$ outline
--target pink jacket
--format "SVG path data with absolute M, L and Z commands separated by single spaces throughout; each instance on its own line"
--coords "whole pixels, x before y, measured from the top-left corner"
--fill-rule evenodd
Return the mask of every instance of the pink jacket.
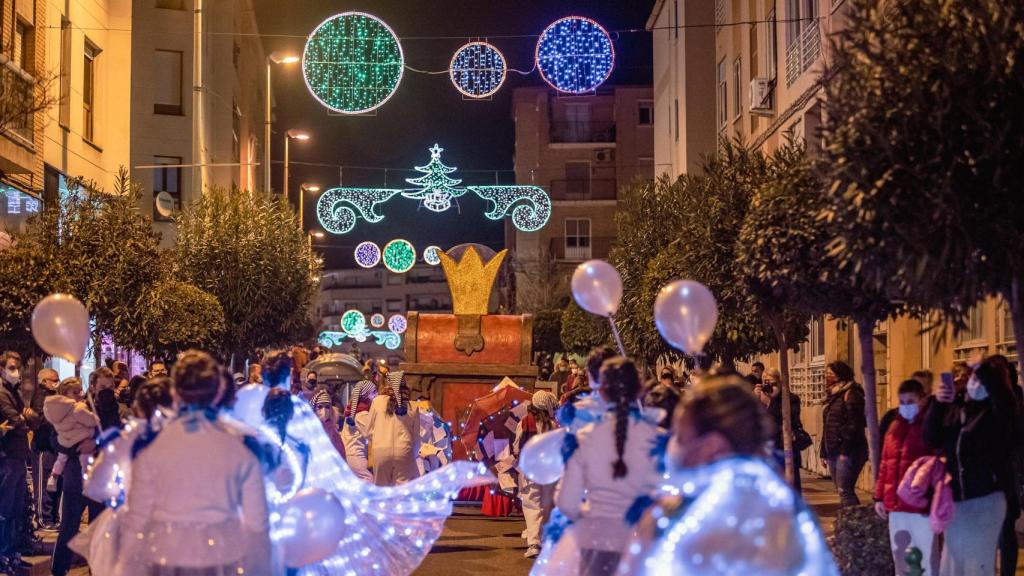
M 954 503 L 952 489 L 950 485 L 950 477 L 947 471 L 945 457 L 933 456 L 925 456 L 915 460 L 903 477 L 897 491 L 897 496 L 908 505 L 919 508 L 930 508 L 929 521 L 934 534 L 942 533 L 947 525 L 952 521 L 954 513 Z

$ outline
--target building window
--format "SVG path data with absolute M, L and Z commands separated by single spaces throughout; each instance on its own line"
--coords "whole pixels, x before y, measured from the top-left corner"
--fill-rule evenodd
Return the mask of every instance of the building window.
M 758 29 L 757 24 L 752 24 L 750 27 L 748 40 L 749 46 L 749 50 L 748 65 L 750 69 L 750 75 L 751 79 L 758 77 L 760 51 Z
M 155 74 L 154 91 L 154 114 L 179 115 L 183 114 L 182 103 L 182 95 L 183 81 L 182 77 L 183 65 L 183 53 L 179 51 L 162 50 L 158 49 L 155 53 L 154 70 Z
M 715 16 L 716 33 L 721 30 L 721 27 L 725 24 L 726 18 L 726 5 L 725 0 L 715 0 Z
M 32 74 L 33 68 L 31 58 L 32 56 L 30 47 L 32 27 L 16 19 L 14 27 L 13 47 L 12 61 L 23 71 Z
M 675 141 L 678 142 L 680 137 L 679 118 L 679 103 L 678 99 L 674 99 L 674 104 L 673 125 L 675 133 Z
M 820 36 L 817 18 L 817 0 L 787 0 L 786 9 L 787 24 L 786 67 L 787 86 L 791 84 L 816 61 L 820 53 Z
M 674 22 L 674 37 L 678 40 L 679 34 L 679 4 L 678 0 L 674 0 L 674 8 L 673 12 Z
M 742 112 L 742 63 L 741 58 L 736 58 L 733 67 L 733 97 L 735 109 L 734 110 L 734 120 L 738 120 L 741 116 Z
M 155 4 L 156 8 L 168 9 L 175 10 L 185 10 L 185 0 L 156 0 Z
M 404 277 L 396 274 L 388 275 L 387 282 L 388 285 L 400 285 L 404 284 Z M 390 310 L 390 304 L 389 307 Z
M 978 305 L 971 308 L 967 314 L 965 328 L 958 333 L 957 340 L 960 345 L 964 345 L 979 342 L 985 340 L 984 323 L 984 306 Z
M 572 261 L 582 261 L 589 260 L 592 254 L 591 229 L 591 222 L 589 218 L 566 218 L 564 221 L 565 233 L 565 259 Z
M 823 361 L 825 356 L 825 316 L 816 316 L 811 319 L 809 334 L 809 347 L 810 359 L 812 362 L 817 361 Z
M 654 123 L 653 114 L 654 116 L 654 108 L 653 101 L 638 101 L 638 120 L 637 122 L 638 126 L 652 126 Z
M 71 57 L 72 29 L 70 21 L 62 18 L 61 25 L 59 75 L 60 100 L 59 105 L 59 124 L 65 128 L 69 128 L 70 124 L 71 102 Z
M 724 58 L 718 63 L 717 72 L 718 104 L 718 120 L 719 130 L 724 129 L 727 124 L 728 118 L 728 101 L 727 80 L 726 61 Z
M 566 127 L 568 138 L 567 142 L 587 142 L 591 141 L 590 135 L 591 129 L 591 107 L 589 103 L 566 103 L 565 108 Z
M 402 300 L 387 300 L 387 308 L 388 312 L 402 312 Z
M 91 142 L 95 141 L 95 105 L 96 83 L 99 49 L 89 41 L 85 39 L 83 77 L 83 138 Z
M 154 164 L 165 167 L 154 168 L 154 180 L 153 184 L 154 204 L 153 216 L 155 221 L 166 222 L 173 220 L 173 214 L 180 210 L 181 204 L 181 184 L 182 172 L 181 167 L 182 157 L 160 156 L 154 156 Z M 172 207 L 171 214 L 162 213 L 158 208 L 159 198 L 163 192 L 162 198 L 170 197 L 172 201 Z
M 777 62 L 777 33 L 776 14 L 774 9 L 767 15 L 766 48 L 766 76 L 770 79 L 775 80 L 777 72 L 776 60 Z

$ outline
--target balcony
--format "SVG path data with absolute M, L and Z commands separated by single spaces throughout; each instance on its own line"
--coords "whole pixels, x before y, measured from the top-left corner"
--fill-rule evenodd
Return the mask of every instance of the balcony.
M 565 179 L 565 180 L 551 180 L 549 193 L 553 201 L 615 201 L 617 197 L 617 181 L 613 179 Z
M 567 245 L 566 237 L 551 238 L 549 247 L 551 258 L 556 261 L 569 262 L 581 262 L 591 259 L 598 258 L 602 259 L 607 257 L 614 241 L 614 237 L 579 237 L 569 238 L 570 242 L 576 245 Z
M 27 110 L 33 110 L 36 106 L 33 80 L 5 58 L 0 63 L 0 130 L 5 130 L 7 136 L 24 145 L 31 147 L 33 143 L 33 128 L 34 122 L 33 113 L 23 113 Z
M 595 143 L 616 143 L 616 129 L 614 121 L 553 121 L 550 127 L 550 143 L 555 144 L 563 144 L 580 143 L 584 144 Z
M 807 70 L 817 61 L 821 51 L 820 31 L 816 23 L 812 21 L 803 28 L 799 34 L 787 48 L 786 53 L 786 74 L 787 86 L 791 85 Z

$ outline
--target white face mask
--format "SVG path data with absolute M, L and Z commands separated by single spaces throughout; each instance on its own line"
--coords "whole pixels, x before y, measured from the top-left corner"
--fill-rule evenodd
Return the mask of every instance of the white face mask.
M 903 404 L 899 405 L 898 410 L 901 417 L 908 421 L 913 421 L 919 412 L 919 405 L 915 403 L 916 404 Z
M 976 377 L 972 376 L 967 383 L 966 389 L 968 397 L 972 400 L 978 401 L 985 400 L 988 396 L 988 391 Z
M 20 381 L 20 371 L 16 369 L 12 370 L 4 369 L 4 379 L 13 386 L 19 385 Z

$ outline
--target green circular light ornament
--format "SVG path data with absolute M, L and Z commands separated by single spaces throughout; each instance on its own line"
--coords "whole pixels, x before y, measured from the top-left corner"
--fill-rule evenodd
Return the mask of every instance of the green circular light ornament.
M 385 246 L 383 253 L 383 261 L 386 268 L 392 272 L 397 273 L 405 273 L 412 269 L 415 264 L 417 258 L 417 254 L 415 248 L 409 241 L 402 239 L 394 239 Z
M 372 111 L 384 104 L 395 92 L 402 78 L 404 69 L 404 55 L 397 36 L 389 26 L 377 17 L 365 13 L 352 11 L 331 16 L 316 27 L 307 39 L 302 58 L 303 77 L 310 92 L 325 107 L 343 114 L 359 114 Z
M 343 331 L 350 334 L 353 334 L 358 332 L 365 328 L 366 324 L 365 316 L 358 310 L 348 310 L 342 315 L 341 322 L 341 326 Z

